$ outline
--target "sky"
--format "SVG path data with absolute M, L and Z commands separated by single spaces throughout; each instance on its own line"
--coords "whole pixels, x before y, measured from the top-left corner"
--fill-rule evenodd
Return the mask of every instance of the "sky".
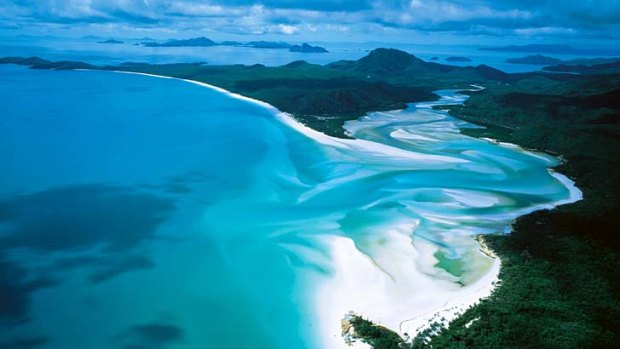
M 509 0 L 501 1 L 479 0 L 331 0 L 120 0 L 0 0 L 0 35 L 51 35 L 75 37 L 90 35 L 125 38 L 149 36 L 162 39 L 206 36 L 216 40 L 247 40 L 256 38 L 287 41 L 333 42 L 364 41 L 432 43 L 438 42 L 449 43 L 591 43 L 603 45 L 618 44 L 620 37 L 620 0 Z

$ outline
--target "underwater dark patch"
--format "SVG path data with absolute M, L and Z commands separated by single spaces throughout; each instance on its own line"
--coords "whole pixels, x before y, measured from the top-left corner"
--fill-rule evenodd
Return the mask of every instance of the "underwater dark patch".
M 110 265 L 107 265 L 90 276 L 90 281 L 93 283 L 100 283 L 124 273 L 147 269 L 152 269 L 155 265 L 152 260 L 141 256 L 131 256 L 113 261 Z
M 109 250 L 123 251 L 135 246 L 144 240 L 153 238 L 156 228 L 165 221 L 174 208 L 171 200 L 136 191 L 127 187 L 94 184 L 73 186 L 16 196 L 0 202 L 0 220 L 6 227 L 0 238 L 0 248 L 26 248 L 45 251 L 79 250 L 102 244 Z
M 143 256 L 125 255 L 129 250 L 144 241 L 155 238 L 156 228 L 165 221 L 174 208 L 171 200 L 140 192 L 128 187 L 95 184 L 72 186 L 16 196 L 0 201 L 0 320 L 9 325 L 28 321 L 30 297 L 33 292 L 56 285 L 61 281 L 57 276 L 58 272 L 83 267 L 95 268 L 89 280 L 94 283 L 99 283 L 126 272 L 151 268 L 155 265 L 151 260 Z M 104 252 L 98 256 L 86 255 L 60 258 L 50 264 L 47 270 L 31 270 L 8 258 L 8 251 L 15 249 L 26 249 L 39 253 L 91 250 L 103 246 Z
M 171 325 L 165 324 L 151 323 L 151 324 L 135 326 L 131 329 L 134 333 L 146 341 L 150 342 L 159 343 L 166 343 L 181 340 L 183 336 L 183 331 L 179 327 Z
M 30 294 L 35 291 L 56 285 L 58 281 L 48 276 L 32 275 L 25 269 L 14 263 L 0 256 L 0 324 L 14 325 L 26 321 L 30 303 Z
M 25 349 L 36 348 L 45 345 L 50 341 L 47 337 L 40 336 L 38 337 L 32 337 L 15 339 L 10 341 L 4 342 L 0 342 L 0 348 L 7 349 Z
M 93 255 L 85 255 L 81 256 L 63 257 L 55 260 L 51 267 L 53 270 L 60 271 L 70 270 L 72 269 L 91 266 L 96 265 L 102 262 L 103 258 L 99 256 Z
M 122 333 L 116 338 L 122 341 L 130 343 L 122 347 L 125 349 L 152 348 L 164 348 L 170 344 L 182 341 L 184 337 L 184 331 L 179 327 L 174 325 L 162 323 L 148 323 L 150 324 L 138 325 L 133 326 Z
M 179 184 L 171 184 L 164 187 L 165 191 L 172 194 L 182 194 L 191 192 L 192 190 L 191 188 L 185 185 Z

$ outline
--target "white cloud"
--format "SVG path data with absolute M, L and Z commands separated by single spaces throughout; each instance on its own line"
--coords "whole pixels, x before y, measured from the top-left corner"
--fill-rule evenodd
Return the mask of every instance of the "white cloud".
M 282 24 L 278 24 L 277 27 L 278 31 L 283 34 L 288 35 L 290 35 L 298 33 L 300 29 L 297 27 L 292 25 Z
M 478 3 L 468 3 L 462 4 L 454 1 L 438 0 L 411 0 L 406 8 L 396 8 L 384 2 L 377 2 L 375 11 L 389 23 L 423 29 L 432 29 L 432 27 L 439 27 L 445 23 L 467 23 L 476 24 L 476 21 L 485 20 L 525 20 L 533 18 L 534 15 L 530 12 L 524 10 L 514 9 L 501 10 L 492 8 L 491 6 Z
M 199 17 L 201 16 L 205 17 L 216 16 L 231 16 L 238 15 L 242 14 L 242 10 L 238 8 L 225 7 L 218 5 L 203 4 L 199 4 L 183 2 L 172 2 L 168 7 L 168 12 L 172 14 L 178 15 L 193 16 Z

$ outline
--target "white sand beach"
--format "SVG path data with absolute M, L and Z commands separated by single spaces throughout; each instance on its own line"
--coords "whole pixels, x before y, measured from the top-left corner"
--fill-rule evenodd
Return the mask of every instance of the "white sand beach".
M 341 330 L 341 321 L 347 313 L 352 312 L 397 332 L 404 337 L 413 337 L 434 319 L 441 318 L 446 322 L 451 320 L 481 299 L 490 295 L 498 280 L 500 261 L 488 252 L 484 252 L 472 234 L 455 237 L 462 249 L 466 251 L 470 282 L 464 285 L 457 282 L 458 278 L 437 267 L 438 260 L 435 256 L 440 248 L 434 243 L 415 237 L 418 221 L 412 219 L 395 223 L 378 233 L 376 238 L 361 250 L 350 237 L 335 235 L 319 235 L 315 237 L 322 246 L 329 259 L 330 276 L 316 275 L 316 289 L 312 302 L 314 308 L 311 322 L 321 330 L 320 346 L 327 349 L 350 348 L 343 340 Z M 418 153 L 367 140 L 334 138 L 303 125 L 291 116 L 264 102 L 240 95 L 206 83 L 184 80 L 267 108 L 284 124 L 321 144 L 338 149 L 350 149 L 383 159 L 389 158 L 404 162 L 410 161 L 423 163 L 427 166 L 465 163 L 469 161 L 456 157 Z M 462 205 L 474 207 L 486 207 L 500 202 L 494 198 L 464 191 L 447 190 L 446 194 Z M 550 173 L 570 190 L 570 198 L 551 205 L 543 205 L 527 208 L 517 213 L 524 214 L 538 209 L 551 208 L 557 205 L 581 200 L 581 193 L 568 178 L 555 172 Z M 323 190 L 331 188 L 338 183 L 327 183 L 308 190 L 299 200 L 307 200 Z M 324 256 L 307 252 L 307 257 L 325 265 Z M 119 72 L 163 78 L 169 77 L 140 73 Z M 362 343 L 355 343 L 354 347 L 368 347 Z M 345 177 L 336 180 L 344 181 L 351 180 Z M 501 144 L 507 147 L 518 147 L 513 145 Z M 361 174 L 353 174 L 356 180 Z M 436 216 L 437 221 L 444 219 Z

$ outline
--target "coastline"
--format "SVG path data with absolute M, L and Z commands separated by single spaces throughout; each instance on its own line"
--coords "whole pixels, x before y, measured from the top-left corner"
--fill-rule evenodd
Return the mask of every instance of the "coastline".
M 614 73 L 576 76 L 566 80 L 542 73 L 489 75 L 484 70 L 480 78 L 473 79 L 470 74 L 456 77 L 457 83 L 446 83 L 453 79 L 440 72 L 429 84 L 418 82 L 415 74 L 406 74 L 407 84 L 424 86 L 434 90 L 447 86 L 465 88 L 472 82 L 489 87 L 480 94 L 470 94 L 471 98 L 465 105 L 443 109 L 456 118 L 485 127 L 460 130 L 463 134 L 495 143 L 518 144 L 522 149 L 560 157 L 560 164 L 547 167 L 548 172 L 564 185 L 577 183 L 582 191 L 572 191 L 568 196 L 574 199 L 586 198 L 575 204 L 557 207 L 548 205 L 530 213 L 524 211 L 498 234 L 479 236 L 501 259 L 500 282 L 488 298 L 472 307 L 440 331 L 422 333 L 420 337 L 429 335 L 427 343 L 412 339 L 416 347 L 452 347 L 456 343 L 478 348 L 519 347 L 559 347 L 564 348 L 609 347 L 618 342 L 619 317 L 612 315 L 620 312 L 620 298 L 613 290 L 620 273 L 620 246 L 615 236 L 620 227 L 617 218 L 620 213 L 618 204 L 620 176 L 616 175 L 620 165 L 615 156 L 620 150 L 617 125 L 618 105 L 600 109 L 613 100 L 619 76 Z M 205 77 L 172 67 L 147 63 L 143 68 L 134 68 L 145 73 L 161 74 L 163 78 L 178 76 L 198 80 L 265 101 L 296 116 L 292 122 L 337 138 L 346 138 L 344 132 L 334 131 L 356 115 L 341 115 L 335 108 L 321 117 L 313 117 L 315 108 L 295 108 L 302 103 L 287 104 L 289 94 L 278 94 L 268 87 L 260 86 L 265 95 L 236 87 L 235 83 L 248 77 L 272 79 L 276 77 L 262 69 L 254 76 L 242 72 L 243 68 L 230 66 L 222 69 L 196 68 L 190 72 L 242 73 L 237 76 Z M 37 58 L 9 57 L 1 62 L 28 66 L 38 69 L 70 70 L 87 65 L 79 62 L 53 62 Z M 368 103 L 359 109 L 364 113 L 374 110 L 392 110 L 400 107 L 376 108 L 378 103 Z M 305 102 L 321 96 L 321 90 L 300 88 L 307 96 Z M 297 72 L 280 81 L 286 84 L 296 77 L 315 82 L 317 76 L 307 77 Z M 115 66 L 98 67 L 92 66 L 84 70 L 111 71 Z M 394 332 L 384 328 L 386 337 L 393 338 Z M 368 96 L 362 91 L 354 91 L 353 96 Z M 374 344 L 375 349 L 386 348 L 383 343 Z M 563 177 L 555 177 L 555 170 L 560 171 Z M 379 80 L 391 81 L 389 77 L 381 76 Z M 116 66 L 121 72 L 128 73 L 122 66 Z M 382 67 L 383 60 L 378 60 L 376 67 Z M 357 340 L 362 348 L 370 347 Z M 578 88 L 588 84 L 592 89 Z
M 492 261 L 488 271 L 473 284 L 455 289 L 448 283 L 442 288 L 430 283 L 422 287 L 436 298 L 448 299 L 439 307 L 434 305 L 424 309 L 416 309 L 414 316 L 403 316 L 402 309 L 415 309 L 395 298 L 390 304 L 382 303 L 376 298 L 391 299 L 386 295 L 386 274 L 379 271 L 373 259 L 357 249 L 353 240 L 333 235 L 324 237 L 322 242 L 326 244 L 336 262 L 335 275 L 330 281 L 321 285 L 315 301 L 324 335 L 326 348 L 346 348 L 340 333 L 340 321 L 351 310 L 397 332 L 402 336 L 413 337 L 439 315 L 446 324 L 464 311 L 492 293 L 497 283 L 501 262 L 497 256 L 486 256 Z M 343 139 L 332 137 L 306 126 L 290 115 L 265 102 L 241 95 L 207 83 L 161 75 L 124 71 L 113 71 L 117 73 L 131 74 L 184 81 L 214 90 L 234 98 L 254 103 L 271 111 L 280 122 L 314 140 L 320 143 L 334 147 L 361 148 L 370 152 L 396 155 L 431 161 L 447 161 L 451 158 L 429 155 L 417 154 L 384 144 L 357 139 Z M 407 271 L 409 277 L 421 278 L 429 277 L 418 270 L 406 267 L 418 253 L 412 244 L 410 233 L 414 227 L 410 224 L 397 226 L 390 231 L 392 247 L 387 254 L 377 257 L 390 261 L 389 265 L 402 272 Z M 571 193 L 571 198 L 550 206 L 554 207 L 581 198 L 580 192 L 567 177 L 550 170 L 551 174 L 568 188 Z M 373 290 L 366 289 L 362 295 L 357 294 L 360 290 L 355 288 L 361 278 L 368 278 L 368 285 L 378 285 Z M 346 304 L 342 304 L 341 300 L 346 299 L 350 305 L 353 297 L 358 304 L 357 309 L 348 309 Z M 404 294 L 412 292 L 407 286 L 397 288 Z M 377 317 L 372 315 L 379 313 L 385 314 L 387 308 L 390 315 Z M 535 208 L 529 212 L 550 208 L 546 206 Z M 392 255 L 396 250 L 400 258 L 396 261 Z M 477 241 L 481 251 L 483 246 Z M 413 310 L 406 310 L 410 315 Z
M 589 118 L 602 114 L 601 104 L 576 103 L 575 109 L 561 110 L 560 116 L 551 112 L 552 108 L 561 108 L 569 97 L 575 99 L 601 94 L 614 88 L 610 82 L 593 91 L 579 91 L 576 96 L 543 85 L 542 89 L 552 95 L 552 99 L 530 104 L 520 103 L 516 97 L 536 93 L 520 86 L 499 86 L 486 94 L 472 95 L 471 103 L 449 111 L 452 116 L 471 123 L 488 125 L 488 130 L 481 132 L 466 132 L 469 136 L 490 138 L 518 144 L 525 149 L 553 155 L 561 162 L 548 171 L 562 183 L 577 183 L 579 190 L 570 192 L 572 200 L 561 202 L 565 204 L 579 200 L 574 204 L 524 215 L 514 221 L 509 235 L 489 236 L 484 239 L 502 259 L 501 284 L 486 301 L 468 311 L 440 333 L 433 335 L 423 344 L 434 347 L 444 347 L 455 341 L 470 342 L 472 347 L 559 347 L 564 348 L 609 347 L 618 342 L 618 319 L 600 315 L 617 313 L 620 303 L 613 287 L 618 279 L 618 244 L 616 239 L 618 210 L 618 183 L 616 154 L 618 149 L 617 130 L 609 123 L 593 127 Z M 605 110 L 608 120 L 619 115 L 616 108 Z M 470 321 L 479 317 L 483 318 L 471 327 L 466 326 Z M 516 333 L 529 333 L 521 337 Z

